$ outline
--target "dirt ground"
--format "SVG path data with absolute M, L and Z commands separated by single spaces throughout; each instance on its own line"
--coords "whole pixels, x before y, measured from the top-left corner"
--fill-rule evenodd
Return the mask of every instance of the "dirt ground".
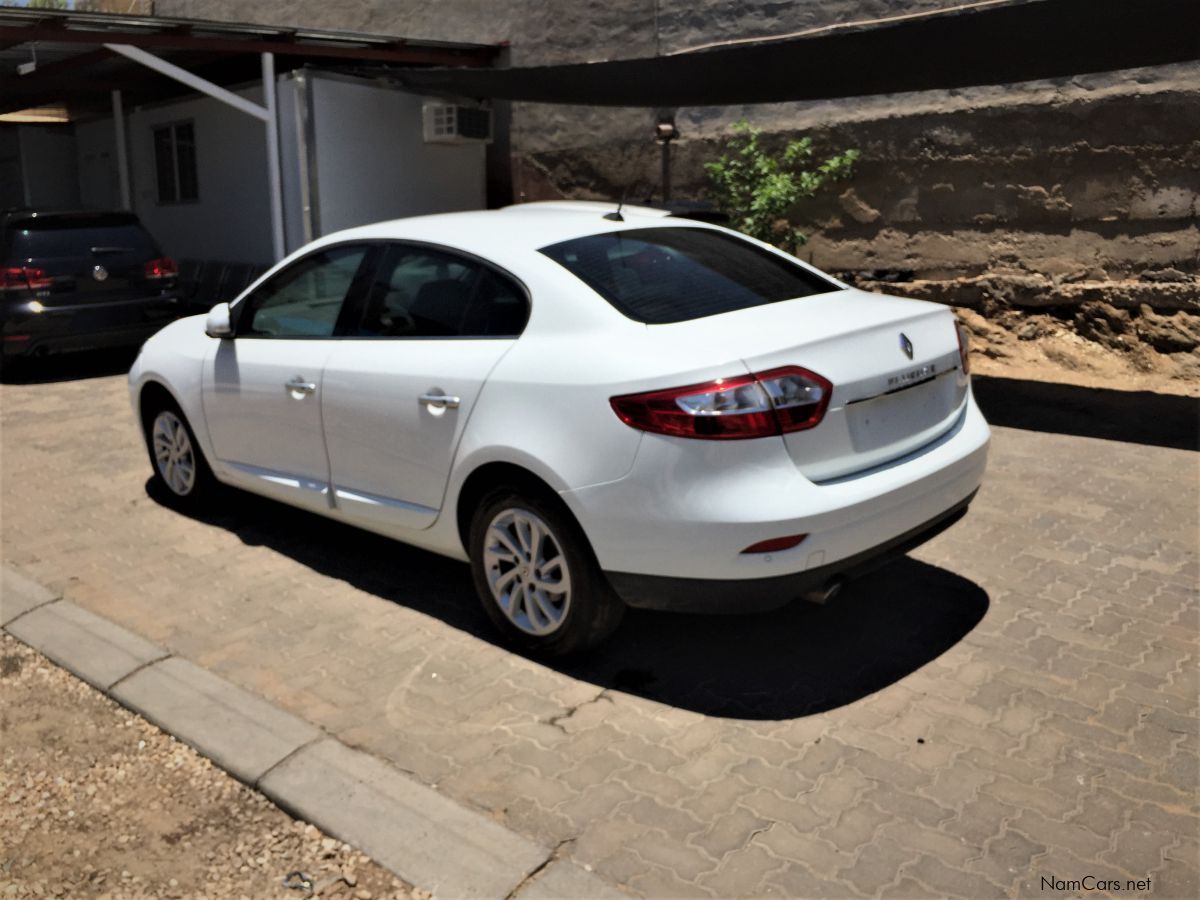
M 318 895 L 324 898 L 428 900 L 429 893 L 412 889 L 354 849 L 291 817 L 181 743 L 120 706 L 8 635 L 3 635 L 0 652 L 0 897 L 194 898 L 198 897 L 299 898 Z M 285 888 L 282 881 L 295 870 L 311 877 L 315 890 Z
M 965 308 L 956 308 L 956 313 L 970 333 L 972 373 L 1032 381 L 1040 381 L 1125 391 L 1143 391 L 1200 398 L 1200 352 L 1160 354 L 1139 346 L 1127 351 L 1115 350 L 1081 336 L 1070 327 L 1048 315 L 1022 315 L 1015 327 Z

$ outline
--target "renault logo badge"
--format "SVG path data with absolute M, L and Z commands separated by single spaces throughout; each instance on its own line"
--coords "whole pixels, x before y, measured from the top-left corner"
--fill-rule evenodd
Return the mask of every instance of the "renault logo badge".
M 910 361 L 914 356 L 914 348 L 910 339 L 902 332 L 899 336 L 900 347 Z
M 93 277 L 96 281 L 103 282 L 109 277 L 108 271 L 101 265 L 94 265 L 92 272 Z

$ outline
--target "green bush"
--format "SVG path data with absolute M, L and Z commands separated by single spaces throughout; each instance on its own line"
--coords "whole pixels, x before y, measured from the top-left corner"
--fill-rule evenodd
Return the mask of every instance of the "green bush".
M 714 162 L 705 165 L 710 184 L 710 195 L 717 209 L 729 216 L 731 227 L 791 252 L 806 242 L 808 236 L 795 227 L 790 217 L 798 203 L 813 196 L 828 183 L 848 179 L 860 154 L 857 149 L 848 149 L 815 165 L 812 141 L 810 137 L 789 141 L 781 155 L 768 153 L 760 144 L 761 132 L 743 120 L 734 124 L 728 152 Z

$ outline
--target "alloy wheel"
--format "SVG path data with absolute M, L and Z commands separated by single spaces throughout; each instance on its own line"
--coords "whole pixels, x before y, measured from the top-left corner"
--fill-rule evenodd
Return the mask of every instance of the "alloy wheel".
M 502 510 L 491 520 L 484 537 L 483 564 L 493 599 L 510 622 L 524 633 L 545 637 L 559 630 L 568 613 L 571 599 L 571 584 L 569 567 L 560 542 L 546 522 L 536 514 L 526 509 L 511 508 Z
M 169 489 L 181 497 L 189 495 L 196 483 L 196 464 L 195 453 L 186 427 L 180 417 L 170 410 L 164 410 L 157 415 L 153 423 L 152 432 L 153 452 L 158 472 Z

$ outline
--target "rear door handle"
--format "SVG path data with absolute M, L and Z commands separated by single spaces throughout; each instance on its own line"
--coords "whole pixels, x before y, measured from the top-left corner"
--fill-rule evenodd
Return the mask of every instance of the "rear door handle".
M 448 408 L 453 409 L 458 408 L 461 404 L 461 398 L 457 396 L 453 396 L 440 393 L 424 393 L 418 397 L 419 403 L 423 405 L 438 408 Z
M 296 376 L 295 378 L 285 383 L 285 387 L 291 392 L 306 395 L 314 393 L 317 387 L 315 383 L 305 381 L 302 376 Z

